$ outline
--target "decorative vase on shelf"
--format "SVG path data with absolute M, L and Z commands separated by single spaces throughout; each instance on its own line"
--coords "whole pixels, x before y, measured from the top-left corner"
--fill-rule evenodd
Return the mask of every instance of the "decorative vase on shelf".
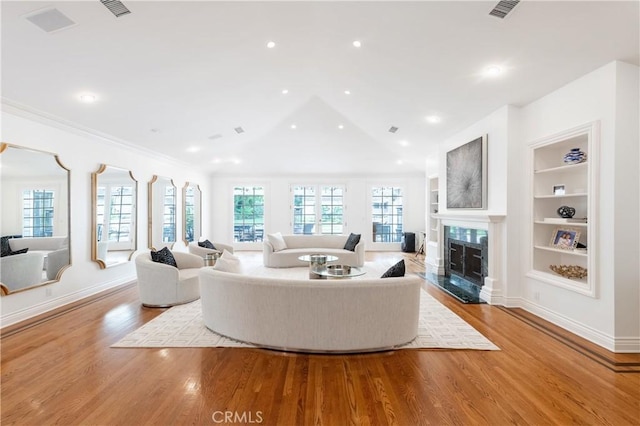
M 576 211 L 575 208 L 567 206 L 561 206 L 561 207 L 557 209 L 557 213 L 563 218 L 571 218 L 575 215 Z
M 566 155 L 565 153 L 563 160 L 565 164 L 576 164 L 580 163 L 585 162 L 587 158 L 586 153 L 580 150 L 580 148 L 572 148 Z

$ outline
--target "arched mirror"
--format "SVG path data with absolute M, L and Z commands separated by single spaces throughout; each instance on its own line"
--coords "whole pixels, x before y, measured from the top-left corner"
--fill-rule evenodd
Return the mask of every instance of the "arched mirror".
M 98 263 L 101 268 L 105 268 L 128 262 L 137 248 L 137 226 L 136 217 L 137 183 L 130 171 L 123 169 L 102 164 L 96 172 L 92 173 L 92 217 L 93 221 L 92 240 L 92 259 Z
M 166 246 L 171 248 L 176 241 L 176 236 L 177 189 L 172 180 L 172 179 L 155 175 L 149 183 L 148 192 L 148 243 L 149 247 L 157 250 Z
M 183 239 L 187 246 L 190 242 L 197 241 L 201 235 L 201 192 L 199 186 L 196 184 L 187 182 L 183 189 L 183 218 L 184 220 L 183 227 L 184 232 Z
M 70 189 L 70 172 L 55 154 L 33 150 L 10 144 L 2 143 L 0 147 L 1 204 L 0 227 L 2 250 L 0 261 L 0 278 L 2 294 L 7 294 L 58 281 L 66 268 L 71 264 L 69 231 L 70 227 L 69 193 Z

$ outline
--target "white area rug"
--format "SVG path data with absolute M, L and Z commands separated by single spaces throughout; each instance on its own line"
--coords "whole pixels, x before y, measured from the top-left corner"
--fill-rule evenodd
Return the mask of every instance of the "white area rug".
M 188 304 L 173 307 L 117 342 L 111 347 L 143 348 L 172 347 L 255 347 L 255 346 L 235 341 L 212 332 L 204 326 L 201 314 L 201 304 L 199 300 Z M 459 317 L 428 294 L 425 290 L 421 290 L 420 313 L 418 336 L 410 343 L 401 347 L 401 349 L 434 348 L 486 350 L 499 350 L 499 348 Z

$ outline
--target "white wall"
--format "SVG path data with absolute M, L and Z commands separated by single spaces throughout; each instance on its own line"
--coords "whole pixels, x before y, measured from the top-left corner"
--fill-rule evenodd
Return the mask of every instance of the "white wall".
M 0 298 L 1 319 L 3 327 L 58 307 L 106 289 L 130 282 L 135 279 L 135 270 L 133 262 L 101 270 L 97 263 L 91 261 L 91 173 L 97 171 L 100 162 L 131 170 L 138 183 L 138 197 L 137 212 L 138 232 L 138 250 L 147 248 L 147 182 L 156 174 L 173 178 L 180 190 L 186 181 L 198 182 L 203 190 L 204 211 L 208 210 L 208 176 L 195 172 L 187 165 L 164 159 L 149 152 L 137 151 L 112 141 L 108 141 L 21 110 L 3 105 L 1 141 L 13 144 L 58 154 L 64 165 L 71 170 L 70 192 L 71 214 L 71 250 L 72 266 L 65 271 L 60 282 L 17 293 Z M 182 208 L 178 207 L 178 227 L 182 235 Z M 204 229 L 208 229 L 208 218 L 203 218 Z M 178 243 L 176 249 L 185 250 L 184 244 Z M 178 206 L 182 205 L 181 191 L 179 191 Z
M 292 202 L 290 190 L 291 185 L 311 185 L 318 184 L 341 185 L 346 188 L 345 199 L 345 216 L 346 226 L 343 233 L 360 233 L 365 240 L 367 250 L 399 250 L 400 243 L 372 243 L 372 224 L 370 206 L 370 195 L 372 185 L 400 186 L 404 188 L 404 232 L 415 232 L 417 238 L 420 232 L 425 230 L 425 177 L 421 174 L 402 177 L 348 176 L 339 178 L 300 176 L 272 176 L 256 178 L 225 176 L 213 176 L 210 195 L 214 207 L 210 240 L 233 243 L 233 187 L 237 185 L 250 185 L 263 186 L 265 190 L 265 233 L 280 232 L 286 234 L 292 232 L 291 226 L 292 216 L 290 207 Z M 262 250 L 262 243 L 234 243 L 235 249 Z
M 525 277 L 527 261 L 524 255 L 520 258 L 523 286 L 520 293 L 525 308 L 610 349 L 624 350 L 618 337 L 639 342 L 638 321 L 639 304 L 637 289 L 639 280 L 637 238 L 624 235 L 625 229 L 631 230 L 630 235 L 638 236 L 638 174 L 636 161 L 638 149 L 638 67 L 613 62 L 596 70 L 577 80 L 522 108 L 521 149 L 526 150 L 530 142 L 598 119 L 601 124 L 601 142 L 599 182 L 598 236 L 597 247 L 599 257 L 596 281 L 598 297 L 594 298 Z M 528 193 L 529 177 L 524 166 L 519 178 L 521 193 Z M 633 296 L 624 302 L 616 303 L 616 295 Z M 527 224 L 523 219 L 521 227 L 522 235 L 527 235 Z M 625 318 L 621 324 L 619 331 L 616 326 L 616 318 Z M 538 300 L 534 300 L 533 293 L 540 295 Z M 529 251 L 525 246 L 522 251 L 528 255 Z M 630 114 L 618 108 L 628 109 Z M 635 327 L 629 324 L 635 321 Z

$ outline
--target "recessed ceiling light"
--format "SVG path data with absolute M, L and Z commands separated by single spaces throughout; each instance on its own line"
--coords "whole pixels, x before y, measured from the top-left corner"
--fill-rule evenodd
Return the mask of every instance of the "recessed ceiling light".
M 275 47 L 276 45 L 277 44 L 273 41 L 269 41 L 269 43 L 268 41 L 266 45 L 267 47 L 267 48 L 271 49 Z
M 485 68 L 484 75 L 488 77 L 496 77 L 502 74 L 503 70 L 500 66 L 496 65 L 492 65 Z
M 403 164 L 403 161 L 402 160 L 398 160 L 397 159 L 396 164 L 401 165 Z
M 214 158 L 211 162 L 211 163 L 216 164 L 218 164 L 222 162 L 222 160 L 221 159 L 216 157 L 217 158 Z
M 290 128 L 295 130 L 297 127 L 297 125 L 295 124 L 291 124 Z
M 401 140 L 397 143 L 400 145 L 404 147 L 405 147 L 409 146 L 409 142 L 405 140 Z
M 237 165 L 241 163 L 241 160 L 236 158 L 237 159 L 233 159 L 232 161 L 234 165 L 235 164 Z
M 344 130 L 344 125 L 340 124 L 338 125 L 338 129 L 342 130 L 343 128 Z
M 81 94 L 79 97 L 80 101 L 84 103 L 92 103 L 96 101 L 96 96 L 92 94 Z
M 351 91 L 350 90 L 346 90 L 345 89 L 344 94 L 349 95 L 351 94 Z
M 361 41 L 357 40 L 354 40 L 356 41 L 352 41 L 354 42 L 352 43 L 354 47 L 359 48 L 363 45 L 362 44 Z
M 288 94 L 289 92 L 289 90 L 287 89 L 283 89 L 282 92 L 282 94 Z
M 433 124 L 440 123 L 442 119 L 441 118 L 441 117 L 434 115 L 430 116 L 425 117 L 426 121 Z
M 191 147 L 187 148 L 187 152 L 193 153 L 197 152 L 201 150 L 201 147 L 197 146 L 189 146 Z

